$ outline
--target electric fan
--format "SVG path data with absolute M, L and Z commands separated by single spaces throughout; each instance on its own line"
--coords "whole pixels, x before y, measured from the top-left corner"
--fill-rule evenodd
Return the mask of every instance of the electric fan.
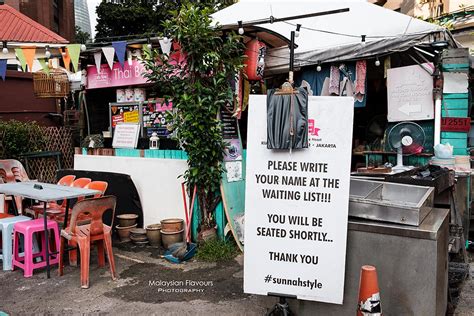
M 397 162 L 396 166 L 391 169 L 395 172 L 401 172 L 409 170 L 415 167 L 412 166 L 403 166 L 403 156 L 417 154 L 422 152 L 424 148 L 423 146 L 425 141 L 425 133 L 421 126 L 415 123 L 411 122 L 403 122 L 399 123 L 392 127 L 388 134 L 388 142 L 391 148 L 397 151 Z

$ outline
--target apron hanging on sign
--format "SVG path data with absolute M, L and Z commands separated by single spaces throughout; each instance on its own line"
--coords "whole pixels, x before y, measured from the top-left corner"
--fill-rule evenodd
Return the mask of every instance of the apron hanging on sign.
M 291 94 L 275 94 L 275 89 L 268 90 L 267 95 L 267 149 L 297 149 L 308 148 L 308 93 L 306 89 L 301 87 L 296 89 L 295 93 Z

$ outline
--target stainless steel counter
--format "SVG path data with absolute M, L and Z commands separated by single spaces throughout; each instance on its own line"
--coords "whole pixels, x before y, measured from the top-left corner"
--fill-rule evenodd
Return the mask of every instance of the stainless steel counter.
M 366 264 L 373 265 L 377 268 L 383 315 L 433 315 L 445 316 L 447 300 L 448 272 L 447 268 L 448 258 L 448 236 L 449 230 L 448 219 L 449 209 L 433 209 L 426 217 L 419 227 L 410 226 L 356 219 L 350 219 L 349 224 L 346 259 L 346 273 L 345 278 L 344 305 L 337 305 L 305 301 L 294 301 L 290 303 L 291 308 L 298 315 L 354 315 L 357 307 L 359 280 L 361 266 Z

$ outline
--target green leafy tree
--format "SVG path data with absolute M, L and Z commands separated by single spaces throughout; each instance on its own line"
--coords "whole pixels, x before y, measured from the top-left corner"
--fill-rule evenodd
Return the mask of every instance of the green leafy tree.
M 82 43 L 84 44 L 90 41 L 91 38 L 89 33 L 87 32 L 82 31 L 82 30 L 79 26 L 75 26 L 75 41 L 78 43 Z
M 168 0 L 162 1 L 154 0 L 123 0 L 119 1 L 102 1 L 96 9 L 97 15 L 96 36 L 99 40 L 104 38 L 130 35 L 151 34 L 160 33 L 164 30 L 161 22 L 171 18 L 171 11 L 179 9 L 184 1 L 180 0 Z M 195 7 L 208 8 L 213 12 L 221 9 L 235 2 L 234 0 L 199 0 L 194 3 Z
M 218 27 L 212 27 L 210 15 L 214 9 L 204 6 L 197 6 L 186 1 L 180 9 L 172 12 L 172 17 L 163 23 L 163 27 L 172 35 L 173 40 L 180 44 L 182 53 L 186 55 L 185 62 L 179 63 L 171 56 L 159 55 L 156 50 L 150 58 L 145 61 L 145 66 L 148 71 L 147 78 L 169 99 L 173 101 L 173 111 L 170 118 L 177 139 L 188 155 L 188 169 L 183 175 L 191 191 L 196 185 L 203 220 L 200 231 L 213 227 L 213 212 L 223 170 L 222 163 L 225 145 L 221 131 L 221 126 L 218 116 L 219 109 L 229 102 L 233 102 L 233 92 L 229 81 L 243 68 L 244 50 L 241 37 L 233 32 L 222 34 Z

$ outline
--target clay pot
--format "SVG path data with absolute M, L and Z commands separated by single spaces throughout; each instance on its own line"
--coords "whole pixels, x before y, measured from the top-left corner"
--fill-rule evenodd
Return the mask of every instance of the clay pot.
M 130 231 L 138 225 L 136 224 L 134 224 L 134 225 L 126 227 L 125 227 L 118 225 L 116 227 L 118 233 L 121 241 L 124 242 L 129 242 L 130 240 Z
M 161 231 L 161 235 L 162 241 L 164 248 L 168 249 L 170 245 L 174 244 L 175 243 L 182 242 L 183 240 L 183 235 L 184 229 L 183 229 L 179 231 L 171 232 Z
M 117 215 L 117 217 L 119 221 L 119 225 L 122 227 L 127 227 L 132 226 L 137 223 L 136 222 L 138 218 L 138 215 L 136 214 L 120 214 L 122 215 Z
M 161 224 L 151 224 L 146 227 L 146 234 L 151 246 L 159 247 L 161 244 Z
M 161 232 L 175 232 L 183 230 L 184 226 L 184 219 L 172 218 L 171 219 L 167 219 L 161 220 Z

